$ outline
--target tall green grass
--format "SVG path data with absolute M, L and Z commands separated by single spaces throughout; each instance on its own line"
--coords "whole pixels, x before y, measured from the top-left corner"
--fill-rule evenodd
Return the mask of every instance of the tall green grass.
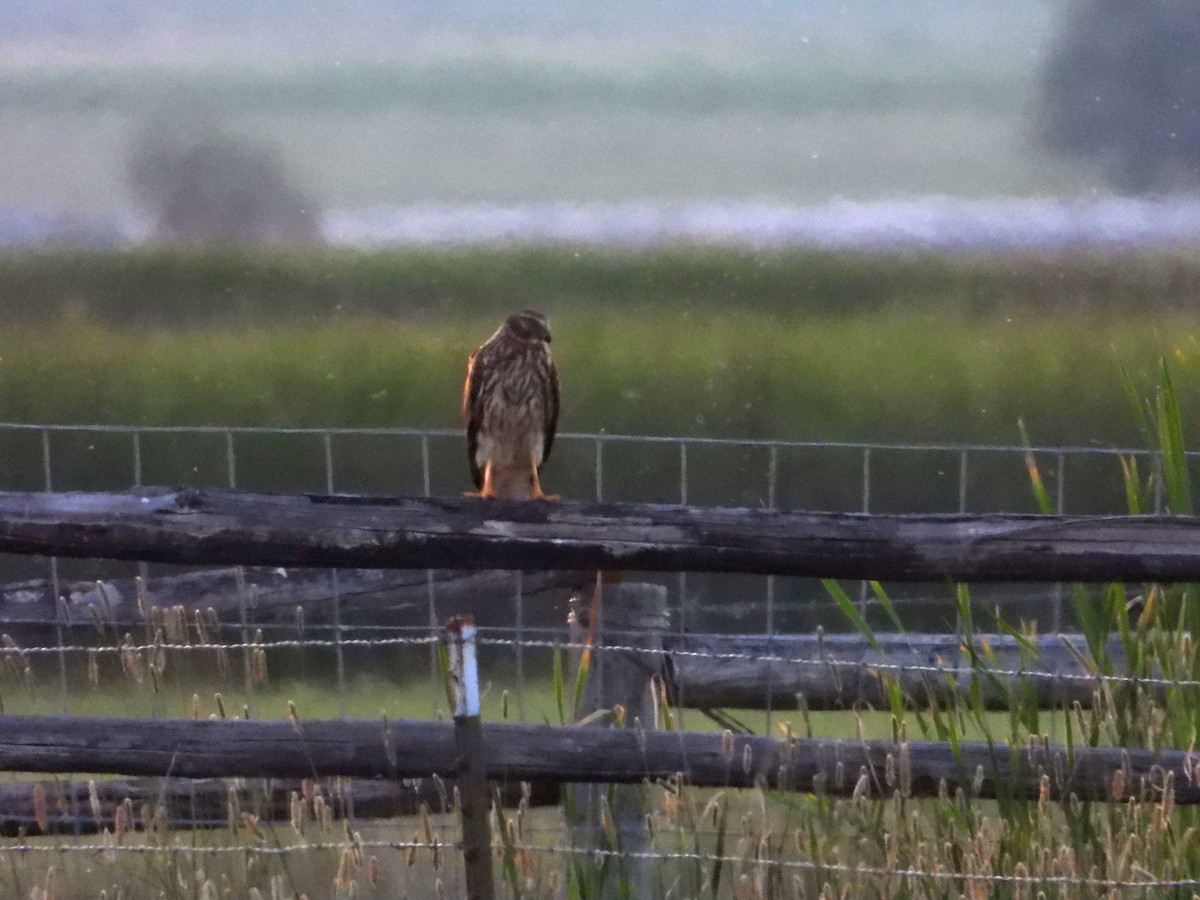
M 562 430 L 829 440 L 1017 442 L 1017 420 L 1023 418 L 1043 442 L 1122 444 L 1138 436 L 1123 408 L 1116 362 L 1124 359 L 1135 372 L 1170 346 L 1164 334 L 1187 334 L 1199 324 L 1188 315 L 1092 322 L 1079 317 L 979 321 L 906 310 L 788 322 L 757 312 L 679 313 L 667 310 L 605 314 L 565 310 L 552 320 L 563 385 Z M 85 322 L 0 325 L 0 420 L 63 423 L 458 427 L 458 399 L 467 353 L 490 334 L 497 319 L 478 317 L 426 325 L 379 319 L 176 330 Z M 1189 372 L 1180 387 L 1191 391 L 1200 380 Z
M 1197 369 L 1155 365 L 1161 354 L 1195 357 L 1196 317 L 1185 305 L 1196 270 L 1186 258 L 1112 264 L 945 262 L 679 252 L 658 257 L 563 256 L 523 252 L 256 259 L 169 256 L 0 258 L 8 319 L 0 329 L 0 418 L 33 421 L 147 423 L 453 425 L 465 354 L 513 307 L 538 304 L 551 312 L 564 380 L 564 429 L 898 440 L 1016 440 L 1019 418 L 1035 442 L 1145 443 L 1162 463 L 1125 461 L 1125 496 L 1132 512 L 1150 509 L 1158 492 L 1177 513 L 1191 509 L 1186 460 Z M 1052 735 L 1072 746 L 1192 747 L 1200 724 L 1200 699 L 1189 685 L 1158 694 L 1132 682 L 1101 688 L 1092 707 L 1041 711 L 1018 689 L 1007 715 L 986 713 L 970 692 L 946 706 L 910 708 L 906 697 L 871 715 L 773 717 L 786 734 L 885 733 L 896 743 L 897 781 L 887 798 L 702 791 L 676 781 L 646 787 L 657 848 L 692 855 L 663 863 L 660 888 L 682 897 L 821 897 L 1096 896 L 1080 879 L 1190 878 L 1199 870 L 1197 813 L 1175 806 L 1171 793 L 1090 803 L 1020 799 L 1008 793 L 986 802 L 968 792 L 917 801 L 903 792 L 903 748 L 910 736 L 1017 746 Z M 236 821 L 221 835 L 150 833 L 125 838 L 161 842 L 164 850 L 135 860 L 104 852 L 45 855 L 0 850 L 0 886 L 12 896 L 198 897 L 307 890 L 314 896 L 452 896 L 460 884 L 451 839 L 418 840 L 419 851 L 298 851 L 285 860 L 213 859 L 186 848 L 261 842 Z M 1120 585 L 1074 592 L 1086 666 L 1111 674 L 1107 639 L 1118 636 L 1137 676 L 1200 678 L 1195 640 L 1200 617 L 1194 586 Z M 115 672 L 74 698 L 94 712 L 130 709 L 162 715 L 210 714 L 220 690 L 233 710 L 249 702 L 257 715 L 283 715 L 291 699 L 305 718 L 340 713 L 334 690 L 283 679 L 247 686 L 185 662 L 160 685 Z M 567 840 L 556 814 L 522 810 L 495 813 L 507 897 L 580 896 L 593 873 L 536 849 Z M 444 707 L 432 688 L 376 678 L 352 681 L 348 713 L 408 715 Z M 56 674 L 47 657 L 37 660 L 37 683 L 5 680 L 2 697 L 8 711 L 42 711 L 56 702 Z M 559 675 L 531 679 L 526 702 L 532 717 L 565 718 L 571 684 Z M 354 837 L 352 822 L 267 829 L 268 841 L 284 846 Z M 964 588 L 946 594 L 967 635 L 996 628 L 1022 635 L 1024 624 L 979 618 Z M 420 817 L 361 827 L 364 836 L 406 841 L 426 827 Z M 510 716 L 512 685 L 498 675 L 486 699 L 488 718 Z M 1033 879 L 997 884 L 954 880 L 959 873 Z M 977 659 L 977 683 L 990 679 L 985 655 Z M 895 614 L 885 591 L 875 586 L 877 603 Z M 886 874 L 910 868 L 946 877 Z
M 825 846 L 822 835 L 858 823 L 858 845 L 848 853 L 925 870 L 939 858 L 945 871 L 979 875 L 1062 878 L 1058 896 L 1096 897 L 1101 888 L 1070 882 L 1081 877 L 1131 882 L 1194 878 L 1200 856 L 1194 838 L 1200 823 L 1196 809 L 1176 807 L 1170 780 L 1144 791 L 1126 782 L 1114 771 L 1108 800 L 1084 802 L 1073 796 L 1058 803 L 1019 797 L 997 775 L 995 807 L 962 794 L 919 805 L 905 800 L 902 787 L 888 800 L 824 806 L 825 822 L 810 838 L 812 848 Z M 1073 597 L 1087 647 L 1079 649 L 1082 670 L 1122 679 L 1100 682 L 1088 709 L 1077 704 L 1046 714 L 1038 709 L 1030 691 L 1008 690 L 1008 722 L 986 715 L 979 687 L 1003 690 L 985 651 L 973 654 L 968 689 L 931 705 L 891 690 L 891 709 L 900 748 L 912 722 L 925 738 L 948 742 L 952 748 L 980 736 L 998 751 L 1005 743 L 1014 759 L 1026 744 L 1053 740 L 1070 748 L 1104 745 L 1151 749 L 1194 747 L 1200 723 L 1200 693 L 1194 685 L 1200 673 L 1194 637 L 1198 624 L 1196 585 L 1111 585 L 1098 590 L 1074 586 Z M 1146 392 L 1127 376 L 1128 396 L 1154 461 L 1150 472 L 1142 474 L 1128 461 L 1123 465 L 1131 514 L 1149 509 L 1148 495 L 1160 491 L 1170 512 L 1191 512 L 1191 500 L 1180 400 L 1172 367 L 1160 364 L 1156 383 Z M 1039 885 L 964 883 L 965 896 L 1028 896 Z M 954 592 L 961 640 L 971 646 L 977 629 L 965 585 Z M 839 585 L 829 582 L 827 588 L 854 626 L 870 639 L 873 633 Z M 1044 513 L 1055 511 L 1033 457 L 1029 462 L 1032 489 Z M 952 896 L 957 887 L 941 887 L 917 882 L 913 896 Z M 882 588 L 874 584 L 875 597 L 902 632 L 904 627 Z M 1126 664 L 1118 671 L 1108 649 L 1114 636 L 1123 646 Z M 1020 637 L 1027 626 L 1003 622 L 997 613 L 991 627 Z M 1140 680 L 1164 678 L 1182 682 L 1162 692 Z M 777 800 L 788 811 L 803 810 L 806 803 L 788 797 Z M 1184 896 L 1188 891 L 1163 889 L 1161 896 Z M 885 876 L 873 890 L 887 893 Z
M 864 773 L 850 799 L 762 790 L 700 790 L 680 778 L 643 786 L 653 844 L 665 857 L 656 870 L 656 896 L 700 898 L 896 897 L 937 900 L 991 897 L 1191 896 L 1192 891 L 1167 887 L 1102 889 L 1104 882 L 1139 885 L 1194 877 L 1200 868 L 1200 813 L 1177 805 L 1171 780 L 1144 791 L 1113 771 L 1108 800 L 1050 802 L 1048 786 L 1059 773 L 1045 772 L 1047 790 L 1035 799 L 1017 795 L 1003 775 L 980 770 L 972 787 L 926 799 L 911 797 L 906 760 L 910 739 L 989 742 L 999 763 L 1029 744 L 1053 741 L 1072 748 L 1109 745 L 1154 749 L 1193 747 L 1200 724 L 1200 693 L 1193 683 L 1152 691 L 1142 680 L 1152 677 L 1194 682 L 1200 677 L 1195 585 L 1112 585 L 1074 592 L 1086 644 L 1079 649 L 1083 670 L 1109 675 L 1117 671 L 1105 648 L 1113 636 L 1123 643 L 1132 679 L 1099 684 L 1092 705 L 1039 711 L 1030 691 L 1012 689 L 1007 713 L 988 713 L 981 700 L 982 686 L 1000 687 L 985 648 L 972 656 L 966 692 L 949 692 L 938 703 L 893 692 L 886 710 L 773 717 L 783 740 L 821 735 L 832 723 L 847 740 L 864 739 L 884 723 L 894 754 L 880 792 Z M 433 812 L 369 825 L 301 817 L 289 824 L 248 826 L 233 815 L 227 831 L 187 835 L 157 828 L 124 837 L 163 849 L 137 860 L 111 852 L 58 854 L 52 857 L 0 848 L 0 885 L 32 897 L 82 896 L 112 884 L 112 896 L 202 898 L 217 894 L 291 897 L 298 889 L 334 897 L 454 896 L 461 889 L 460 860 L 454 851 L 455 806 L 447 816 Z M 524 804 L 516 810 L 494 810 L 497 881 L 501 897 L 591 897 L 614 862 L 556 852 L 572 840 L 557 811 L 534 811 Z M 1131 374 L 1127 384 L 1147 446 L 1158 460 L 1147 469 L 1125 464 L 1130 511 L 1144 510 L 1159 491 L 1176 512 L 1190 507 L 1183 426 L 1190 403 L 1180 393 L 1180 371 L 1161 365 L 1147 388 Z M 560 659 L 543 657 L 552 680 L 536 682 L 536 715 L 566 723 L 581 713 L 572 697 L 580 692 Z M 991 629 L 1026 637 L 1030 625 L 974 614 L 967 587 L 947 587 L 946 604 L 957 614 L 964 643 Z M 204 846 L 293 848 L 286 859 L 203 856 Z M 355 702 L 391 706 L 406 690 L 365 683 Z M 868 639 L 874 634 L 842 587 L 828 581 L 829 592 Z M 267 715 L 284 715 L 282 700 L 296 684 L 255 684 L 256 696 L 277 704 Z M 156 685 L 127 665 L 119 675 L 110 665 L 108 678 L 126 679 L 130 693 L 148 694 Z M 906 622 L 881 585 L 872 591 L 892 628 L 903 632 Z M 489 695 L 487 718 L 513 715 L 499 681 Z M 1054 506 L 1033 459 L 1031 489 L 1047 512 Z M 301 716 L 330 712 L 317 696 L 298 694 Z M 312 851 L 302 848 L 318 841 L 345 842 L 345 849 Z M 174 706 L 187 700 L 181 683 L 162 695 Z M 600 825 L 615 847 L 620 839 L 610 815 Z M 391 841 L 400 848 L 356 847 L 363 839 Z M 677 727 L 678 718 L 664 713 L 658 727 Z M 118 696 L 107 683 L 95 690 L 110 700 Z M 990 779 L 996 799 L 981 798 Z M 212 708 L 206 696 L 193 715 Z
M 326 323 L 364 315 L 382 315 L 405 323 L 489 319 L 526 305 L 546 310 L 554 320 L 586 310 L 620 316 L 649 311 L 704 315 L 754 311 L 788 323 L 820 316 L 848 316 L 894 309 L 925 312 L 932 317 L 1042 319 L 1080 315 L 1123 318 L 1191 312 L 1200 286 L 1200 256 L 1192 252 L 1098 255 L 1083 253 L 945 257 L 936 255 L 692 247 L 653 249 L 515 247 L 464 249 L 405 249 L 370 253 L 346 250 L 287 252 L 222 251 L 34 252 L 0 254 L 0 308 L 9 322 L 56 322 L 64 316 L 114 324 L 179 328 L 200 324 Z
M 652 250 L 495 249 L 290 253 L 209 252 L 40 253 L 0 254 L 0 419 L 69 422 L 453 426 L 465 355 L 512 309 L 535 306 L 550 314 L 564 380 L 564 429 L 825 439 L 1014 441 L 1019 416 L 1045 441 L 1119 443 L 1135 436 L 1121 405 L 1116 360 L 1136 374 L 1197 332 L 1193 300 L 1200 288 L 1200 258 L 1189 254 L 1098 257 L 1079 255 L 985 259 L 694 248 Z M 1181 389 L 1189 390 L 1197 374 L 1185 372 Z

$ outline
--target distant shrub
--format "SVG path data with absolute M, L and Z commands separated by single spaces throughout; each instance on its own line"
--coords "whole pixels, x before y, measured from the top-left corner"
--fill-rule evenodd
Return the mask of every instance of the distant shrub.
M 225 135 L 197 135 L 148 130 L 135 142 L 127 177 L 137 197 L 154 216 L 154 239 L 165 242 L 237 244 L 310 244 L 322 241 L 316 203 L 294 184 L 279 153 L 269 148 Z
M 1101 163 L 1113 187 L 1124 192 L 1137 193 L 1183 185 L 1200 186 L 1200 0 L 1076 0 L 1067 17 L 1064 30 L 1042 73 L 1041 127 L 1046 143 L 1057 150 Z

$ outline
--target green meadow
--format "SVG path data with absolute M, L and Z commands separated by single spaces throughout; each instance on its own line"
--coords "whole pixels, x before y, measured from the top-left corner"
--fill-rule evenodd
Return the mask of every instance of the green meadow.
M 1022 421 L 1033 444 L 1140 448 L 1144 443 L 1120 377 L 1123 368 L 1144 384 L 1161 355 L 1177 359 L 1183 402 L 1200 386 L 1196 368 L 1200 258 L 1190 254 L 1107 257 L 1083 255 L 989 258 L 687 248 L 648 251 L 569 248 L 285 253 L 214 252 L 44 253 L 0 255 L 0 421 L 45 424 L 418 428 L 457 429 L 465 358 L 514 308 L 539 307 L 550 315 L 563 384 L 562 432 L 859 442 L 1020 444 Z M 267 489 L 320 489 L 324 482 L 317 443 L 304 451 L 246 439 L 239 444 L 238 484 Z M 129 441 L 61 438 L 55 444 L 55 483 L 66 488 L 129 484 Z M 673 499 L 661 491 L 678 462 L 668 448 L 616 448 L 606 458 L 606 495 L 615 499 Z M 204 464 L 200 440 L 163 440 L 143 445 L 146 481 L 224 483 L 224 451 L 215 437 Z M 765 460 L 722 458 L 695 458 L 689 472 L 699 502 L 758 503 Z M 381 476 L 398 465 L 378 441 L 338 439 L 338 483 L 345 490 L 420 490 Z M 586 496 L 593 490 L 591 449 L 566 441 L 551 462 L 559 491 Z M 9 482 L 23 488 L 41 485 L 41 451 L 34 438 L 0 434 Z M 830 508 L 859 508 L 853 460 L 845 473 L 828 472 L 821 493 L 781 501 Z M 955 478 L 942 471 L 904 474 L 892 506 L 921 510 Z M 460 446 L 434 454 L 435 491 L 461 488 Z M 983 485 L 996 496 L 977 508 L 1014 508 L 1014 497 L 1030 500 L 1018 459 L 1008 486 Z M 734 464 L 749 472 L 736 494 L 721 491 Z M 781 488 L 810 474 L 781 470 Z M 1114 463 L 1109 494 L 1121 501 Z
M 1144 397 L 1154 397 L 1165 356 L 1184 415 L 1164 430 L 1168 498 L 1187 494 L 1178 445 L 1196 446 L 1194 403 L 1200 384 L 1200 253 L 975 256 L 678 247 L 647 250 L 512 246 L 472 250 L 0 252 L 0 423 L 456 429 L 465 358 L 511 310 L 532 306 L 549 314 L 563 380 L 564 432 L 860 442 L 1021 444 L 1053 445 L 1147 447 L 1121 371 Z M 977 197 L 1083 194 L 1089 173 L 1037 150 L 1031 127 L 1046 4 L 1026 3 L 988 40 L 932 47 L 902 30 L 877 48 L 837 18 L 836 39 L 760 45 L 614 51 L 568 45 L 428 50 L 409 59 L 207 61 L 177 67 L 120 58 L 69 66 L 0 65 L 0 114 L 11 118 L 0 191 L 13 204 L 85 214 L 130 204 L 129 161 L 145 135 L 198 119 L 277 149 L 296 181 L 327 211 L 388 203 L 770 197 L 793 203 L 947 194 Z M 1113 779 L 1111 802 L 977 796 L 978 789 L 916 800 L 903 789 L 909 740 L 1187 748 L 1198 730 L 1197 602 L 1191 587 L 1147 588 L 1141 614 L 1128 616 L 1123 589 L 1063 593 L 1089 669 L 1111 674 L 1107 637 L 1123 639 L 1137 679 L 1179 679 L 1161 695 L 1136 682 L 1106 682 L 1090 708 L 1039 710 L 1018 690 L 1007 713 L 985 710 L 972 691 L 947 703 L 821 713 L 732 711 L 760 734 L 892 740 L 900 779 L 881 792 L 841 800 L 818 794 L 700 789 L 677 780 L 644 785 L 658 896 L 718 898 L 1192 897 L 1193 887 L 1145 886 L 1146 881 L 1196 878 L 1200 818 L 1167 781 L 1139 788 Z M 247 822 L 230 804 L 228 828 L 195 831 L 156 824 L 148 805 L 95 835 L 17 838 L 0 844 L 0 895 L 25 898 L 452 897 L 465 895 L 456 811 L 372 821 L 302 814 L 287 822 Z M 425 648 L 347 650 L 343 684 L 330 648 L 268 648 L 260 663 L 231 651 L 113 652 L 123 635 L 72 629 L 67 640 L 106 649 L 58 656 L 51 636 L 12 632 L 29 653 L 0 667 L 3 713 L 190 717 L 323 718 L 446 717 L 448 699 Z M 495 811 L 499 896 L 594 898 L 605 864 L 551 849 L 572 843 L 560 808 Z M 549 652 L 528 648 L 520 664 L 506 647 L 484 658 L 483 718 L 561 722 L 563 687 Z M 326 476 L 319 437 L 236 436 L 238 484 L 249 489 L 322 490 Z M 873 455 L 876 503 L 893 511 L 957 508 L 957 454 Z M 333 437 L 338 490 L 420 492 L 420 446 L 378 436 Z M 779 505 L 858 510 L 863 478 L 857 453 L 831 460 L 794 449 L 779 452 Z M 992 602 L 942 584 L 934 610 L 874 599 L 868 621 L 887 630 L 976 628 L 1046 626 L 1044 606 L 995 622 Z M 54 487 L 120 489 L 133 480 L 128 434 L 52 433 Z M 140 475 L 146 483 L 227 483 L 225 435 L 141 435 Z M 764 502 L 766 452 L 690 447 L 688 461 L 694 502 Z M 605 444 L 606 498 L 677 500 L 678 447 Z M 1119 513 L 1129 499 L 1150 507 L 1150 489 L 1106 459 L 1071 466 L 1066 505 Z M 971 456 L 972 509 L 1037 507 L 1023 459 Z M 44 486 L 41 435 L 0 428 L 0 490 Z M 591 497 L 593 446 L 561 440 L 549 465 L 547 489 Z M 460 437 L 433 443 L 434 493 L 466 488 Z M 744 584 L 733 580 L 710 592 L 693 576 L 689 627 L 728 630 L 702 607 L 724 605 Z M 806 631 L 812 597 L 780 578 L 776 627 Z M 812 621 L 871 629 L 825 596 Z M 661 728 L 716 729 L 698 710 L 674 711 Z M 97 578 L 108 571 L 92 561 L 62 561 L 62 577 Z M 1053 455 L 1041 460 L 1047 510 L 1056 487 Z M 563 614 L 529 601 L 524 624 Z M 45 576 L 45 560 L 20 560 L 19 577 Z M 757 582 L 745 582 L 745 603 L 761 615 Z M 27 785 L 35 776 L 8 772 L 4 782 Z M 980 657 L 974 683 L 992 677 Z
M 0 388 L 0 418 L 9 421 L 69 423 L 456 427 L 458 392 L 466 356 L 510 310 L 533 306 L 550 314 L 564 383 L 563 429 L 568 431 L 827 440 L 1018 442 L 1017 420 L 1023 417 L 1035 442 L 1114 444 L 1137 439 L 1120 384 L 1119 366 L 1145 372 L 1162 353 L 1192 355 L 1200 261 L 1193 256 L 982 259 L 718 250 L 612 251 L 504 249 L 499 250 L 286 254 L 37 254 L 0 256 Z
M 55 423 L 454 427 L 465 355 L 512 309 L 532 305 L 550 313 L 564 384 L 564 430 L 871 441 L 1021 442 L 1020 420 L 1037 443 L 1146 446 L 1121 370 L 1152 404 L 1148 430 L 1161 435 L 1170 503 L 1188 495 L 1182 447 L 1198 382 L 1195 297 L 1200 261 L 1191 256 L 979 259 L 682 249 L 655 252 L 515 249 L 282 254 L 42 254 L 0 256 L 0 417 L 9 421 Z M 644 786 L 655 850 L 671 857 L 654 874 L 659 895 L 686 897 L 826 897 L 1090 896 L 1146 880 L 1195 877 L 1195 809 L 1177 806 L 1170 781 L 1136 793 L 1114 780 L 1114 802 L 1025 800 L 998 789 L 995 801 L 963 791 L 922 800 L 905 795 L 903 762 L 896 787 L 843 801 L 819 794 L 706 790 L 671 781 Z M 430 815 L 366 822 L 299 817 L 287 824 L 230 819 L 229 828 L 191 833 L 155 824 L 143 809 L 140 832 L 79 838 L 87 853 L 53 851 L 73 838 L 30 838 L 0 850 L 0 884 L 10 895 L 31 897 L 458 896 L 462 886 L 455 816 Z M 425 650 L 347 658 L 344 688 L 328 651 L 270 649 L 263 664 L 205 650 L 165 650 L 165 669 L 151 671 L 151 657 L 103 652 L 94 667 L 38 651 L 0 675 L 5 712 L 176 716 L 249 715 L 304 718 L 445 716 L 445 693 Z M 1090 709 L 1039 710 L 1018 690 L 1007 713 L 990 713 L 970 691 L 943 707 L 904 703 L 864 713 L 775 713 L 769 727 L 776 734 L 883 737 L 903 760 L 908 740 L 988 740 L 1020 747 L 1045 738 L 1071 746 L 1185 747 L 1196 731 L 1196 611 L 1190 588 L 1147 589 L 1145 610 L 1131 619 L 1121 587 L 1069 596 L 1094 670 L 1112 673 L 1106 640 L 1116 633 L 1133 649 L 1134 675 L 1183 681 L 1160 696 L 1132 682 L 1106 685 Z M 500 896 L 594 897 L 603 864 L 550 849 L 571 842 L 559 809 L 496 813 Z M 508 658 L 485 667 L 485 718 L 558 722 L 564 686 L 546 652 L 529 652 L 520 677 Z M 56 486 L 128 465 L 128 446 L 55 433 Z M 301 462 L 293 452 L 253 454 L 241 443 L 239 483 L 267 483 Z M 643 463 L 608 449 L 605 489 L 638 495 Z M 190 447 L 145 437 L 146 464 L 176 454 L 175 479 L 188 480 Z M 36 479 L 42 457 L 32 441 L 2 444 L 8 473 L 31 466 Z M 946 585 L 944 611 L 972 630 L 972 604 Z M 1148 506 L 1150 486 L 1132 476 L 1121 488 L 1120 501 Z M 730 481 L 728 465 L 705 466 L 697 449 L 693 477 Z M 940 483 L 931 475 L 906 485 L 913 505 Z M 712 728 L 698 711 L 662 727 Z M 1009 493 L 1035 496 L 1022 463 Z M 832 480 L 854 494 L 860 477 L 853 467 Z M 574 458 L 565 448 L 554 472 L 566 483 Z M 1174 393 L 1160 381 L 1162 356 L 1169 358 Z M 741 713 L 754 729 L 768 728 L 764 713 Z M 918 625 L 903 607 L 891 629 Z M 896 612 L 881 591 L 878 609 Z

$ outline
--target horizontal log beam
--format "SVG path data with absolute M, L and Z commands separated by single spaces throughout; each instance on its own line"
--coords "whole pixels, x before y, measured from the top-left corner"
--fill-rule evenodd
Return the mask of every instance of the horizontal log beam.
M 845 709 L 864 704 L 877 708 L 889 706 L 885 678 L 896 682 L 905 696 L 921 705 L 946 703 L 955 695 L 965 698 L 973 686 L 987 709 L 1009 709 L 1018 701 L 1045 710 L 1075 703 L 1090 709 L 1101 680 L 1081 659 L 1091 659 L 1083 635 L 1049 634 L 1028 637 L 1023 647 L 1013 636 L 1001 634 L 977 635 L 969 647 L 955 634 L 875 634 L 878 649 L 859 634 L 815 635 L 719 635 L 667 633 L 663 635 L 665 679 L 678 703 L 693 708 L 796 709 L 801 701 L 812 710 Z M 1116 636 L 1108 642 L 1107 652 L 1117 676 L 1128 673 L 1123 642 Z
M 114 826 L 117 809 L 128 801 L 133 815 L 128 825 L 139 830 L 163 823 L 173 829 L 224 827 L 229 823 L 231 799 L 236 799 L 236 807 L 264 822 L 289 822 L 295 812 L 291 803 L 296 795 L 307 802 L 302 813 L 313 819 L 319 814 L 313 801 L 318 794 L 335 818 L 347 817 L 351 797 L 355 819 L 377 819 L 416 814 L 422 805 L 434 813 L 454 811 L 455 781 L 447 778 L 438 783 L 432 778 L 397 781 L 377 779 L 328 779 L 304 785 L 298 779 L 236 780 L 218 779 L 145 778 L 141 779 L 101 779 L 90 782 L 53 780 L 0 785 L 0 836 L 95 833 Z M 497 795 L 504 806 L 513 808 L 523 801 L 533 806 L 557 805 L 560 801 L 560 788 L 553 782 L 522 783 L 506 782 L 497 785 Z
M 1191 516 L 881 515 L 791 512 L 637 504 L 603 504 L 303 495 L 272 495 L 190 488 L 141 490 L 128 493 L 0 493 L 0 552 L 145 560 L 200 565 L 229 564 L 363 568 L 553 569 L 735 572 L 913 581 L 1200 581 L 1200 519 Z
M 1189 775 L 1200 761 L 1198 753 L 1030 744 L 1019 748 L 966 741 L 956 750 L 946 743 L 800 739 L 613 728 L 605 729 L 498 723 L 483 726 L 489 778 L 496 780 L 616 783 L 639 783 L 683 775 L 697 786 L 764 787 L 845 796 L 860 793 L 886 797 L 898 790 L 912 797 L 962 789 L 970 796 L 991 797 L 999 790 L 1016 797 L 1037 798 L 1044 786 L 1051 798 L 1110 799 L 1114 782 L 1124 784 L 1122 796 L 1154 797 L 1170 773 L 1177 803 L 1200 803 L 1200 789 Z M 0 716 L 0 771 L 45 772 L 95 771 L 139 776 L 293 778 L 333 775 L 393 778 L 452 776 L 456 763 L 453 722 L 329 720 L 295 724 L 289 721 L 124 719 Z
M 66 607 L 57 604 L 52 585 L 46 578 L 0 585 L 0 624 L 54 624 L 66 619 L 65 624 L 90 624 L 96 622 L 128 627 L 152 622 L 151 610 L 182 606 L 186 612 L 214 610 L 218 616 L 237 615 L 245 603 L 252 621 L 296 622 L 296 609 L 303 608 L 307 624 L 329 620 L 335 596 L 343 619 L 392 613 L 405 608 L 427 609 L 431 590 L 439 604 L 450 610 L 481 601 L 510 597 L 517 591 L 516 575 L 509 571 L 473 571 L 435 570 L 427 576 L 425 571 L 373 569 L 340 569 L 336 583 L 330 572 L 308 569 L 245 567 L 210 570 L 146 578 L 140 586 L 133 578 L 118 578 L 101 581 L 59 581 L 59 591 Z M 558 588 L 576 588 L 590 584 L 595 575 L 562 571 L 524 573 L 519 589 L 527 596 Z

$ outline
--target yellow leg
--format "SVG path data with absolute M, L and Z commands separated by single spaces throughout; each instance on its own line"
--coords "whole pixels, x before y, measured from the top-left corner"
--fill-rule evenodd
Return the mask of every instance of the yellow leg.
M 496 495 L 493 483 L 493 474 L 492 462 L 489 458 L 485 463 L 483 484 L 480 490 L 476 492 L 466 492 L 465 496 L 484 498 L 495 498 Z
M 531 477 L 531 493 L 532 499 L 546 501 L 557 501 L 560 495 L 551 495 L 543 493 L 540 483 L 538 474 L 536 461 L 531 457 L 532 476 Z

